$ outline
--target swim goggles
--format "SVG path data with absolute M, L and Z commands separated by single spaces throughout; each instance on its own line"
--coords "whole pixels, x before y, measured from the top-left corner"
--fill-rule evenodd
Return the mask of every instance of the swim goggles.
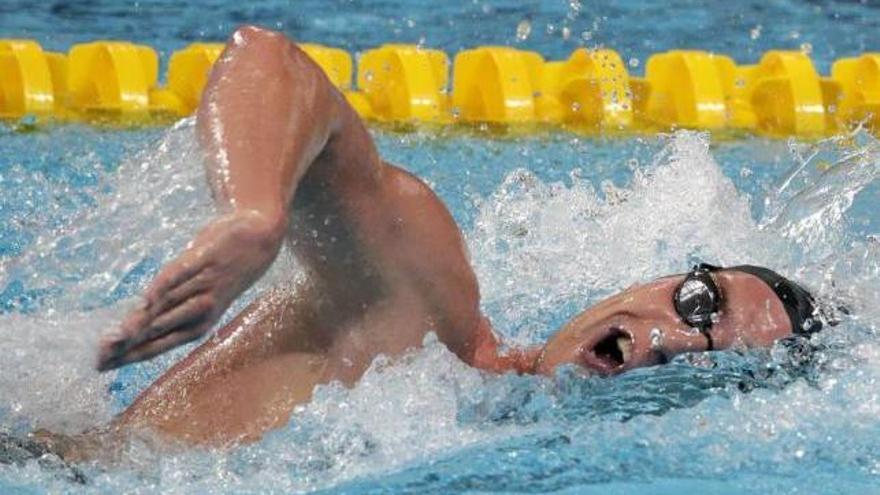
M 711 272 L 718 271 L 720 267 L 702 263 L 693 267 L 692 271 L 687 274 L 682 282 L 676 289 L 673 295 L 673 302 L 675 310 L 681 319 L 690 326 L 700 331 L 707 339 L 709 352 L 714 350 L 714 342 L 709 331 L 713 324 L 713 318 L 720 308 L 722 297 L 717 285 L 712 277 Z

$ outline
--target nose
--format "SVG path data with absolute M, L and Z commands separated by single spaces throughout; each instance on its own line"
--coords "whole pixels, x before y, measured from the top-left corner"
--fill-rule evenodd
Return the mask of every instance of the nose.
M 681 320 L 675 313 L 668 290 L 659 290 L 653 287 L 643 287 L 637 290 L 605 302 L 587 334 L 592 334 L 582 349 L 582 358 L 589 367 L 604 374 L 614 374 L 635 368 L 655 365 L 664 362 L 677 351 L 668 348 L 671 343 L 677 348 L 681 346 Z M 693 342 L 689 342 L 686 347 L 693 348 Z

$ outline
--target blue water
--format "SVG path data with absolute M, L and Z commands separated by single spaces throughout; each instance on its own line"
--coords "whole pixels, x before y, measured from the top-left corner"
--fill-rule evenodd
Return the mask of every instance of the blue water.
M 693 260 L 763 263 L 802 279 L 827 298 L 844 298 L 856 313 L 816 339 L 817 351 L 805 359 L 782 345 L 768 351 L 685 356 L 664 367 L 639 370 L 614 379 L 584 378 L 564 369 L 556 379 L 485 375 L 465 367 L 435 342 L 390 366 L 378 365 L 352 390 L 327 386 L 283 428 L 257 444 L 228 452 L 191 452 L 160 457 L 138 447 L 128 454 L 136 468 L 103 470 L 86 466 L 91 484 L 81 488 L 36 467 L 0 467 L 0 493 L 295 493 L 515 493 L 880 493 L 880 310 L 880 252 L 871 235 L 878 233 L 880 144 L 865 133 L 813 143 L 750 138 L 733 141 L 701 134 L 603 139 L 556 132 L 522 138 L 465 130 L 439 136 L 427 131 L 403 133 L 374 129 L 382 155 L 425 178 L 449 206 L 465 233 L 482 287 L 484 308 L 507 340 L 538 343 L 586 305 L 634 282 L 685 269 Z M 22 433 L 36 426 L 71 432 L 105 423 L 182 353 L 102 377 L 90 370 L 99 331 L 114 325 L 158 267 L 173 256 L 212 212 L 188 122 L 173 129 L 105 130 L 71 125 L 25 130 L 13 125 L 0 126 L 0 427 Z M 219 40 L 239 23 L 254 22 L 277 28 L 299 39 L 344 47 L 354 52 L 388 41 L 419 42 L 451 52 L 478 44 L 514 44 L 559 59 L 578 46 L 607 46 L 619 50 L 637 74 L 650 53 L 680 47 L 714 49 L 751 63 L 769 48 L 807 48 L 822 71 L 836 58 L 880 49 L 880 10 L 869 2 L 520 1 L 447 3 L 340 1 L 280 2 L 121 2 L 3 2 L 0 6 L 0 37 L 31 37 L 52 50 L 100 37 L 148 43 L 165 55 L 195 40 Z M 296 264 L 283 258 L 257 289 L 281 283 L 297 272 Z M 530 25 L 530 35 L 516 38 L 523 21 Z
M 549 57 L 561 58 L 580 46 L 606 46 L 618 50 L 625 58 L 640 62 L 635 71 L 639 72 L 649 54 L 676 48 L 707 49 L 729 54 L 741 62 L 755 62 L 768 48 L 797 49 L 808 43 L 818 66 L 825 71 L 834 59 L 877 49 L 877 30 L 880 26 L 876 1 L 795 0 L 718 2 L 679 0 L 656 2 L 645 0 L 546 1 L 536 0 L 453 1 L 440 4 L 414 1 L 288 0 L 178 2 L 173 0 L 124 2 L 116 0 L 67 1 L 57 0 L 37 4 L 27 0 L 7 0 L 0 5 L 0 37 L 36 37 L 49 49 L 65 50 L 73 43 L 102 39 L 122 39 L 152 45 L 164 55 L 195 41 L 224 39 L 232 29 L 243 23 L 256 23 L 284 31 L 295 38 L 358 51 L 389 42 L 421 43 L 451 52 L 483 44 L 504 44 L 536 50 Z M 517 27 L 523 20 L 530 22 L 530 36 L 518 40 Z

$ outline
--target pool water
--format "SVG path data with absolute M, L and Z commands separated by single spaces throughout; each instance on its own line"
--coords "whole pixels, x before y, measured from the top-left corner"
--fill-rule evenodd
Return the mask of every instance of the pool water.
M 80 487 L 34 463 L 21 467 L 0 466 L 0 493 L 629 493 L 880 493 L 880 246 L 879 142 L 863 131 L 818 142 L 721 138 L 690 131 L 661 136 L 602 138 L 556 132 L 530 136 L 506 136 L 479 130 L 397 132 L 374 128 L 381 154 L 423 177 L 447 203 L 463 229 L 481 285 L 484 308 L 507 341 L 539 343 L 580 309 L 638 281 L 685 270 L 695 261 L 765 264 L 804 281 L 830 304 L 842 300 L 853 312 L 813 339 L 813 354 L 783 344 L 764 351 L 686 355 L 665 366 L 638 370 L 610 379 L 584 377 L 566 368 L 553 378 L 488 375 L 465 366 L 429 336 L 424 347 L 394 362 L 379 359 L 356 387 L 322 386 L 311 403 L 297 409 L 289 424 L 258 443 L 227 452 L 196 451 L 160 456 L 141 444 L 129 448 L 127 468 L 83 467 L 90 483 Z M 174 256 L 213 212 L 194 141 L 191 119 L 166 129 L 107 130 L 70 125 L 25 130 L 12 125 L 0 127 L 0 428 L 21 434 L 37 426 L 70 433 L 105 423 L 186 350 L 102 376 L 92 371 L 96 338 L 119 320 L 157 269 Z M 359 50 L 390 41 L 419 42 L 451 51 L 483 43 L 518 45 L 560 58 L 579 45 L 617 48 L 637 74 L 649 53 L 676 47 L 716 49 L 748 62 L 770 48 L 807 48 L 824 71 L 833 60 L 880 47 L 880 11 L 867 2 L 562 2 L 358 2 L 114 2 L 6 2 L 0 5 L 0 36 L 33 37 L 53 50 L 98 37 L 147 42 L 166 54 L 196 39 L 217 40 L 241 22 L 261 22 L 303 39 Z M 259 291 L 298 276 L 297 262 L 285 254 L 234 310 Z

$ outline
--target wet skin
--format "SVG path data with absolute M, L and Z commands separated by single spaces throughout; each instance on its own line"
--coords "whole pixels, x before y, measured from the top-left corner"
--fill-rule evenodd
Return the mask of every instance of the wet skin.
M 562 364 L 576 364 L 601 374 L 616 374 L 630 369 L 662 363 L 678 354 L 708 350 L 708 338 L 687 325 L 675 311 L 672 301 L 675 290 L 684 279 L 683 274 L 636 286 L 603 301 L 574 318 L 546 343 L 536 363 L 535 372 L 548 374 Z M 768 285 L 753 275 L 729 270 L 712 274 L 724 300 L 710 331 L 715 349 L 765 347 L 791 334 L 791 323 L 782 303 Z
M 692 332 L 673 311 L 672 294 L 683 276 L 669 277 L 630 289 L 580 313 L 543 346 L 525 349 L 505 349 L 480 311 L 479 290 L 459 229 L 441 201 L 419 178 L 381 160 L 360 118 L 319 69 L 297 46 L 276 32 L 245 26 L 234 33 L 213 71 L 198 113 L 197 125 L 209 179 L 221 215 L 206 226 L 179 257 L 165 266 L 146 291 L 143 303 L 100 342 L 98 369 L 106 370 L 152 357 L 208 333 L 232 302 L 264 273 L 286 242 L 307 272 L 306 280 L 294 290 L 275 289 L 263 295 L 147 389 L 106 431 L 118 436 L 140 428 L 191 444 L 225 446 L 259 439 L 267 430 L 285 425 L 295 405 L 308 401 L 316 385 L 335 381 L 353 385 L 379 354 L 394 356 L 419 345 L 430 331 L 465 363 L 489 371 L 550 374 L 561 364 L 574 363 L 594 372 L 609 374 L 658 363 L 678 353 L 705 350 L 706 337 Z M 712 332 L 717 350 L 733 346 L 765 346 L 790 333 L 790 324 L 780 301 L 764 283 L 750 275 L 734 272 L 713 273 L 726 301 Z M 662 342 L 652 346 L 652 330 L 663 334 Z

